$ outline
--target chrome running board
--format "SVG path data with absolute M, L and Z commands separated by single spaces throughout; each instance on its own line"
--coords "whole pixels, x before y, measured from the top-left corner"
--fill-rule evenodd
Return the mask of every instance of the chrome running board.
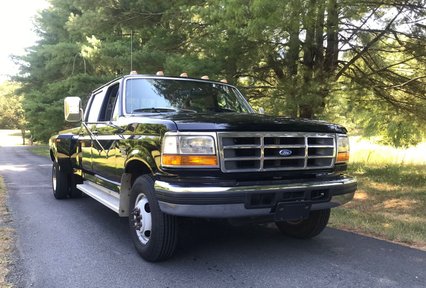
M 84 183 L 76 185 L 79 190 L 86 194 L 94 199 L 112 210 L 120 215 L 119 202 L 120 202 L 119 198 L 119 194 L 113 191 L 101 186 L 89 181 L 84 181 Z

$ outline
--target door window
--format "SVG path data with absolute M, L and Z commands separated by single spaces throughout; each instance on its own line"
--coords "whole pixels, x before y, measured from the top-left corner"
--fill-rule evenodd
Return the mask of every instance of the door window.
M 93 95 L 90 104 L 89 112 L 87 120 L 87 122 L 97 122 L 99 119 L 99 117 L 102 105 L 104 98 L 105 95 L 104 90 L 101 90 L 101 91 Z
M 108 121 L 112 120 L 113 111 L 116 104 L 117 99 L 118 95 L 119 85 L 118 83 L 108 88 L 106 95 L 106 100 L 104 106 L 102 110 L 101 117 L 100 121 Z

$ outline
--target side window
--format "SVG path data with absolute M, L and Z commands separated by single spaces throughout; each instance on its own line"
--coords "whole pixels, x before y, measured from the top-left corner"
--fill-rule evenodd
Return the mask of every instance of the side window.
M 102 90 L 92 96 L 92 100 L 90 101 L 90 105 L 87 118 L 87 122 L 97 122 L 99 119 L 100 113 L 104 98 L 105 95 L 104 90 Z
M 119 85 L 118 83 L 111 86 L 109 87 L 106 94 L 106 100 L 103 106 L 101 115 L 100 120 L 103 121 L 108 121 L 112 119 L 113 112 L 116 105 L 118 95 Z

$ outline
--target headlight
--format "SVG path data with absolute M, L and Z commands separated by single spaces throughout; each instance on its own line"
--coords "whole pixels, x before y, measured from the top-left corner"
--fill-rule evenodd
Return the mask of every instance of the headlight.
M 349 161 L 349 151 L 350 153 L 349 144 L 349 140 L 347 136 L 348 135 L 340 134 L 338 135 L 337 136 L 337 148 L 336 163 L 344 163 Z
M 218 162 L 215 145 L 215 137 L 212 135 L 186 135 L 167 133 L 166 134 L 163 141 L 162 152 L 162 166 L 171 167 L 218 167 Z

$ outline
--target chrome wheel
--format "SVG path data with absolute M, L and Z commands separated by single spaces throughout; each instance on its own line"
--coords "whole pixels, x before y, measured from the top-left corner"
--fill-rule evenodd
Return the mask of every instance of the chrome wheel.
M 154 181 L 151 175 L 140 175 L 134 182 L 130 191 L 129 208 L 131 212 L 128 218 L 131 238 L 139 254 L 147 261 L 154 262 L 164 260 L 172 256 L 175 250 L 177 242 L 177 218 L 173 216 L 163 213 L 160 208 L 155 194 Z
M 133 217 L 134 225 L 135 230 L 139 240 L 142 244 L 147 244 L 151 237 L 152 221 L 151 211 L 148 199 L 144 194 L 139 194 L 136 199 L 134 209 L 132 213 Z

